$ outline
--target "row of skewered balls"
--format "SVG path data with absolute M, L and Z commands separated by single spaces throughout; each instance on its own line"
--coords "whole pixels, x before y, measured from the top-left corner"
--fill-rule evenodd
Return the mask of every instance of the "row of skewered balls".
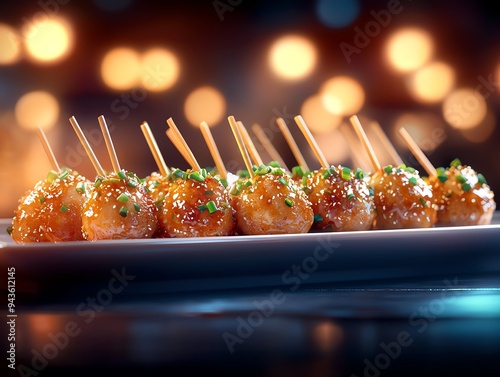
M 275 163 L 253 167 L 254 179 L 243 174 L 228 185 L 224 180 L 204 169 L 197 171 L 173 169 L 167 177 L 154 172 L 146 180 L 124 170 L 98 178 L 92 183 L 74 170 L 52 171 L 21 199 L 9 231 L 16 243 L 163 237 L 190 237 L 223 236 L 239 234 L 270 234 L 305 233 L 311 230 L 352 231 L 376 229 L 426 228 L 438 224 L 455 226 L 489 224 L 496 207 L 494 196 L 483 175 L 456 159 L 446 168 L 439 168 L 437 177 L 421 178 L 415 169 L 403 165 L 398 167 L 388 166 L 370 176 L 359 169 L 353 170 L 340 165 L 307 172 L 296 166 L 289 173 Z

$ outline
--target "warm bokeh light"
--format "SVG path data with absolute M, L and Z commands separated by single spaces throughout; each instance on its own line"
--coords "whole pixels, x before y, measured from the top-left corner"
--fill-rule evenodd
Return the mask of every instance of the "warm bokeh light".
M 0 65 L 5 65 L 14 63 L 19 60 L 20 54 L 20 39 L 17 32 L 13 28 L 6 24 L 0 22 Z
M 446 126 L 440 117 L 433 113 L 427 112 L 422 113 L 404 113 L 395 119 L 392 135 L 388 135 L 392 141 L 406 150 L 408 147 L 399 133 L 399 128 L 404 127 L 408 131 L 420 148 L 426 152 L 432 152 L 448 138 L 446 130 Z M 408 151 L 406 157 L 412 154 Z
M 339 115 L 335 115 L 327 111 L 323 103 L 321 96 L 317 94 L 306 99 L 302 105 L 301 110 L 301 114 L 311 131 L 317 133 L 328 132 L 338 127 L 342 121 L 342 117 Z
M 168 89 L 175 84 L 179 76 L 179 62 L 175 55 L 171 52 L 162 48 L 155 48 L 145 52 L 142 58 L 141 71 L 141 82 L 145 89 L 152 91 L 163 91 Z
M 17 123 L 24 128 L 32 130 L 40 127 L 43 129 L 49 129 L 53 127 L 59 118 L 60 107 L 56 98 L 50 93 L 43 91 L 34 91 L 26 94 L 19 98 L 15 107 L 15 115 Z
M 133 49 L 125 47 L 121 47 L 110 50 L 104 57 L 101 64 L 101 75 L 104 82 L 110 88 L 118 90 L 124 90 L 133 88 L 138 82 L 138 78 L 140 67 L 140 58 L 138 53 Z
M 363 107 L 365 99 L 364 89 L 358 81 L 353 78 L 346 76 L 339 76 L 330 79 L 325 82 L 320 89 L 320 93 L 324 106 L 330 113 L 338 115 L 352 115 L 358 112 Z
M 215 88 L 208 86 L 197 88 L 197 89 L 190 93 L 185 102 L 184 106 L 184 110 L 186 117 L 191 124 L 198 127 L 202 121 L 206 121 L 210 127 L 221 121 L 226 112 L 226 102 L 224 96 Z
M 307 39 L 301 36 L 294 35 L 290 35 L 281 38 L 274 42 L 270 50 L 269 57 L 269 61 L 274 72 L 280 77 L 293 80 L 303 78 L 310 74 L 316 65 L 317 55 L 315 46 Z
M 478 143 L 486 142 L 496 128 L 496 116 L 492 111 L 488 111 L 485 118 L 476 127 L 469 129 L 461 129 L 460 131 L 464 138 L 471 142 Z
M 329 163 L 334 164 L 339 164 L 348 159 L 350 151 L 347 143 L 344 138 L 339 129 L 335 129 L 327 133 L 323 133 L 315 134 L 315 138 L 317 142 L 319 147 L 325 156 Z M 310 153 L 311 160 L 315 159 L 312 150 Z
M 42 21 L 30 24 L 26 34 L 25 44 L 28 53 L 35 61 L 42 62 L 52 62 L 60 60 L 68 55 L 71 50 L 73 43 L 73 39 L 72 32 L 67 22 L 60 19 L 50 18 Z
M 433 103 L 441 101 L 447 96 L 452 89 L 455 83 L 455 71 L 450 65 L 442 62 L 432 62 L 410 75 L 408 82 L 408 89 L 413 97 L 420 102 L 427 103 Z
M 412 71 L 421 67 L 428 62 L 432 55 L 434 46 L 431 36 L 426 31 L 415 28 L 406 28 L 396 31 L 389 39 L 386 47 L 387 56 L 390 63 L 397 71 L 406 72 Z
M 487 106 L 484 97 L 477 91 L 471 88 L 462 88 L 452 92 L 445 100 L 442 107 L 443 115 L 447 123 L 453 127 L 459 129 L 466 129 L 475 127 L 485 118 L 487 111 Z

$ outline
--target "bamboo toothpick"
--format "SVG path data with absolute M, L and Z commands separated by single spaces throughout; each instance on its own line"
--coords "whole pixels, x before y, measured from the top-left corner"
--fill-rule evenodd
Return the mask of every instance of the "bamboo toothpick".
M 109 130 L 106 123 L 105 119 L 103 115 L 98 116 L 98 121 L 100 125 L 102 133 L 104 137 L 105 143 L 107 147 L 108 153 L 115 173 L 118 174 L 118 173 L 121 169 L 112 140 L 109 133 Z
M 386 134 L 382 129 L 379 123 L 375 121 L 369 123 L 375 134 L 385 150 L 389 153 L 391 159 L 395 164 L 399 166 L 403 164 L 403 160 L 399 155 L 394 146 L 389 139 Z
M 189 157 L 189 161 L 187 162 L 190 162 L 194 171 L 200 171 L 201 169 L 194 155 L 177 127 L 174 122 L 172 118 L 170 117 L 171 118 L 167 119 L 167 123 L 172 131 L 175 135 L 182 146 L 186 153 Z
M 353 130 L 346 123 L 342 123 L 339 128 L 351 151 L 351 155 L 353 160 L 353 163 L 359 167 L 363 170 L 367 171 L 371 169 L 371 164 L 366 157 L 367 157 L 365 150 L 362 147 Z
M 169 129 L 165 131 L 167 136 L 174 146 L 182 156 L 186 162 L 190 165 L 191 169 L 196 170 L 194 162 L 191 158 L 187 152 L 179 139 L 172 129 Z
M 255 180 L 255 173 L 253 172 L 251 160 L 247 149 L 246 148 L 238 126 L 234 117 L 235 116 L 229 116 L 228 119 L 231 128 L 244 162 L 250 176 L 251 180 Z
M 278 162 L 280 166 L 286 170 L 289 170 L 286 165 L 279 153 L 273 145 L 268 137 L 265 132 L 259 124 L 256 123 L 252 125 L 252 130 L 264 148 L 271 158 L 273 160 Z
M 60 167 L 56 159 L 52 149 L 45 134 L 43 130 L 39 127 L 37 130 L 38 135 L 42 145 L 49 160 L 52 168 L 54 170 L 57 172 L 60 172 Z
M 422 151 L 411 136 L 403 126 L 399 130 L 400 135 L 401 135 L 412 153 L 416 158 L 420 164 L 425 170 L 429 176 L 437 176 L 437 172 L 435 168 Z
M 374 168 L 377 172 L 382 170 L 381 166 L 377 157 L 376 156 L 372 146 L 366 135 L 366 134 L 357 116 L 355 114 L 349 118 L 363 146 L 367 152 L 371 162 Z
M 218 172 L 222 179 L 227 179 L 227 171 L 224 164 L 214 139 L 208 125 L 204 120 L 200 124 L 200 129 L 208 148 L 215 163 Z
M 240 132 L 251 157 L 254 162 L 257 166 L 263 165 L 263 161 L 255 146 L 255 145 L 251 139 L 249 134 L 245 127 L 241 121 L 236 122 L 240 130 Z
M 156 140 L 150 128 L 150 127 L 145 120 L 140 127 L 148 144 L 148 145 L 157 165 L 161 175 L 164 177 L 168 176 L 170 174 L 170 170 L 166 164 L 157 144 Z
M 316 141 L 302 117 L 301 115 L 297 115 L 294 119 L 304 136 L 308 142 L 314 153 L 323 168 L 329 168 L 330 166 L 327 160 L 320 149 Z
M 92 164 L 98 175 L 103 177 L 107 175 L 106 174 L 100 163 L 94 153 L 90 145 L 78 123 L 75 117 L 73 115 L 69 120 L 87 154 Z
M 280 117 L 281 118 L 277 118 L 276 122 L 278 126 L 294 156 L 298 164 L 305 172 L 310 170 L 305 160 L 288 127 L 284 119 Z

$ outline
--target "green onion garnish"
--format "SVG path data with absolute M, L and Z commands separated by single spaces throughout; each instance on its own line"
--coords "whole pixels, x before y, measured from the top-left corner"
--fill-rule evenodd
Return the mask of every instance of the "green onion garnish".
M 85 193 L 86 189 L 85 184 L 82 182 L 78 182 L 80 183 L 77 183 L 75 190 L 79 193 L 81 194 Z
M 182 170 L 177 168 L 178 169 L 175 169 L 172 173 L 172 175 L 178 178 L 181 178 L 183 174 L 183 171 Z
M 464 176 L 460 174 L 461 175 L 457 175 L 456 178 L 458 182 L 462 183 L 466 183 L 467 181 L 466 177 L 464 177 Z
M 425 200 L 421 197 L 420 196 L 419 200 L 425 209 L 426 207 L 427 209 L 427 204 Z
M 478 180 L 478 182 L 481 184 L 487 184 L 487 182 L 484 176 L 480 173 L 477 174 Z
M 39 197 L 39 200 L 42 205 L 46 200 L 47 199 L 43 196 Z
M 410 177 L 409 180 L 410 183 L 415 186 L 416 184 L 417 186 L 417 178 L 415 177 Z
M 203 167 L 200 171 L 200 175 L 204 178 L 208 177 L 207 176 L 207 170 L 204 168 Z
M 327 168 L 322 172 L 322 176 L 325 180 L 326 179 L 332 175 L 331 169 Z
M 211 190 L 207 190 L 203 193 L 208 196 L 208 195 L 212 195 L 215 193 Z
M 451 160 L 450 167 L 454 167 L 457 168 L 461 165 L 462 165 L 460 160 L 457 158 L 455 158 L 452 162 Z
M 129 179 L 128 183 L 127 181 L 127 186 L 134 188 L 136 188 L 137 187 L 139 183 L 134 179 Z
M 68 177 L 69 173 L 67 170 L 63 172 L 58 178 L 61 180 L 63 180 Z
M 392 165 L 386 165 L 388 166 L 384 167 L 384 171 L 388 174 L 391 174 L 393 169 Z
M 349 201 L 350 200 L 351 200 L 355 198 L 355 195 L 353 193 L 349 193 L 347 197 Z
M 141 208 L 139 204 L 135 203 L 134 204 L 134 209 L 138 212 L 140 212 Z
M 198 182 L 204 182 L 205 180 L 205 178 L 198 172 L 193 172 L 189 174 L 189 178 L 194 180 Z
M 47 182 L 51 183 L 56 179 L 58 178 L 58 173 L 56 171 L 52 170 L 47 174 L 46 181 L 47 179 Z
M 355 178 L 358 179 L 363 179 L 365 175 L 364 171 L 362 169 L 358 168 L 357 168 L 355 172 Z
M 410 173 L 415 173 L 416 169 L 415 169 L 412 167 L 405 167 L 405 170 Z M 403 163 L 402 167 L 404 165 Z
M 439 175 L 437 176 L 440 182 L 444 182 L 448 180 L 448 177 L 445 175 Z
M 128 208 L 124 206 L 122 206 L 119 210 L 119 212 L 120 216 L 125 217 L 123 218 L 127 217 L 128 212 Z
M 6 228 L 7 233 L 10 235 L 11 235 L 13 231 L 13 228 L 14 227 L 10 226 Z
M 206 207 L 209 213 L 212 214 L 216 212 L 217 210 L 216 204 L 212 201 L 208 201 L 210 202 L 206 203 Z
M 94 188 L 98 188 L 102 183 L 103 182 L 102 178 L 97 178 L 94 184 Z
M 368 186 L 369 195 L 372 196 L 374 196 L 374 188 L 372 186 Z
M 285 198 L 284 203 L 285 201 L 285 203 L 288 207 L 292 207 L 294 206 L 294 202 L 293 200 L 289 198 Z
M 259 166 L 255 172 L 255 174 L 256 174 L 261 176 L 266 174 L 270 172 L 271 171 L 271 167 L 264 165 Z
M 121 193 L 117 198 L 118 201 L 123 203 L 127 203 L 129 199 L 128 195 L 125 193 Z
M 285 179 L 286 178 L 280 177 L 278 181 L 280 183 L 286 186 L 288 185 L 288 181 Z
M 462 189 L 466 192 L 470 191 L 471 187 L 472 186 L 468 183 L 464 183 L 462 186 Z
M 121 169 L 117 174 L 119 178 L 125 180 L 127 177 L 125 173 L 125 171 L 124 173 Z
M 315 214 L 314 217 L 314 222 L 319 222 L 323 221 L 323 219 L 321 215 L 322 214 Z
M 69 209 L 67 205 L 63 204 L 60 208 L 60 211 L 64 213 L 68 211 L 68 209 Z
M 292 169 L 292 175 L 295 176 L 302 178 L 304 176 L 304 172 L 301 166 L 294 166 Z
M 341 178 L 344 180 L 348 180 L 350 179 L 351 169 L 347 167 L 343 167 L 341 171 Z

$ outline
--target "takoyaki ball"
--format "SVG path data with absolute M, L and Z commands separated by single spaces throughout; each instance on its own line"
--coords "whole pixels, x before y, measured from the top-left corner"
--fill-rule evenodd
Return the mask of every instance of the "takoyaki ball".
M 161 225 L 169 237 L 192 237 L 225 236 L 234 234 L 235 227 L 230 195 L 220 180 L 206 173 L 204 168 L 200 172 L 186 171 L 175 169 L 170 176 L 172 182 L 164 198 L 159 216 Z
M 254 180 L 239 180 L 231 189 L 231 194 L 236 196 L 235 205 L 238 233 L 252 235 L 305 233 L 309 231 L 313 222 L 314 215 L 310 204 L 304 192 L 296 185 L 288 174 L 279 168 L 262 165 L 255 170 L 256 175 Z
M 158 226 L 155 202 L 149 194 L 143 182 L 134 174 L 122 170 L 117 174 L 113 173 L 106 177 L 98 177 L 93 185 L 84 204 L 83 211 L 82 227 L 85 238 L 92 241 L 111 239 L 151 238 L 155 233 Z
M 89 184 L 85 177 L 70 169 L 64 169 L 60 172 L 50 171 L 45 179 L 38 182 L 31 191 L 22 198 L 13 218 L 11 233 L 13 240 L 18 243 L 39 242 L 58 242 L 83 240 L 82 229 L 82 210 Z
M 313 228 L 320 230 L 347 231 L 367 230 L 371 228 L 376 215 L 375 205 L 373 195 L 373 190 L 364 179 L 364 172 L 359 169 L 354 172 L 349 167 L 343 167 L 339 165 L 321 169 L 308 176 L 306 183 L 303 187 L 311 203 L 315 218 Z
M 437 220 L 437 212 L 433 203 L 433 198 L 432 187 L 420 177 L 417 170 L 403 165 L 397 168 L 388 165 L 381 171 L 374 174 L 370 182 L 374 190 L 374 198 L 377 211 L 377 216 L 374 223 L 374 228 L 381 229 L 422 228 L 427 228 L 433 226 Z
M 485 225 L 490 224 L 496 207 L 494 199 L 494 194 L 488 185 L 483 175 L 477 172 L 469 166 L 460 164 L 462 163 L 456 158 L 448 168 L 437 168 L 437 176 L 430 177 L 429 181 L 432 186 L 437 207 L 438 223 L 444 225 Z

